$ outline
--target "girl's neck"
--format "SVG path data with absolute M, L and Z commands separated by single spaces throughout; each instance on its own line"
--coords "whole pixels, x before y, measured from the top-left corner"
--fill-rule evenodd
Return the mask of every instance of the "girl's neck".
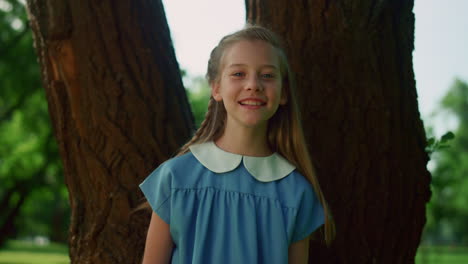
M 241 155 L 250 156 L 258 156 L 256 157 L 268 156 L 272 154 L 272 152 L 268 146 L 266 134 L 266 126 L 259 129 L 258 128 L 254 129 L 244 128 L 246 129 L 231 129 L 227 126 L 223 135 L 218 139 L 215 142 L 217 146 L 225 151 Z

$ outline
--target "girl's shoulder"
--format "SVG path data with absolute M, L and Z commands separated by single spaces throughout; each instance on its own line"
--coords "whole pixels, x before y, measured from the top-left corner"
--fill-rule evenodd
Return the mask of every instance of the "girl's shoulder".
M 160 168 L 164 168 L 164 170 L 170 171 L 174 173 L 179 173 L 179 172 L 188 170 L 197 165 L 197 161 L 194 157 L 191 152 L 190 152 L 185 153 L 185 154 L 171 158 L 159 165 L 158 169 Z
M 312 186 L 308 180 L 296 169 L 292 173 L 286 177 L 278 182 L 278 187 L 281 191 L 283 198 L 290 201 L 293 201 L 293 204 L 300 202 L 304 196 L 314 196 L 315 198 L 315 193 Z
M 171 158 L 162 163 L 153 170 L 147 177 L 143 182 L 157 182 L 161 185 L 171 186 L 171 188 L 181 186 L 185 186 L 192 181 L 193 176 L 199 174 L 202 167 L 193 156 L 190 152 L 182 155 Z M 187 177 L 188 174 L 192 177 Z

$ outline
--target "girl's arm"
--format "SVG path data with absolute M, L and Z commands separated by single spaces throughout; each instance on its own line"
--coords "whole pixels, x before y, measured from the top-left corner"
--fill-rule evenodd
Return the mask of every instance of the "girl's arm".
M 160 218 L 157 214 L 153 212 L 147 235 L 146 243 L 145 248 L 143 260 L 143 264 L 166 264 L 170 263 L 172 252 L 174 245 L 170 233 L 169 225 Z
M 308 263 L 309 251 L 309 243 L 310 237 L 308 237 L 300 241 L 298 241 L 294 243 L 289 247 L 288 254 L 288 263 L 291 264 L 306 264 Z

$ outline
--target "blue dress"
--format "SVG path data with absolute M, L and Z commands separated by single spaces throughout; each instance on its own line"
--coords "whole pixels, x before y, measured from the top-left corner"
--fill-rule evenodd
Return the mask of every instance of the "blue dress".
M 152 208 L 170 227 L 170 232 L 175 245 L 172 255 L 172 263 L 182 264 L 195 263 L 205 264 L 216 263 L 230 264 L 249 263 L 283 264 L 288 262 L 288 249 L 291 244 L 305 238 L 325 222 L 323 209 L 308 181 L 288 162 L 277 153 L 267 157 L 257 157 L 243 156 L 223 151 L 212 142 L 208 142 L 190 147 L 191 152 L 169 160 L 162 164 L 146 178 L 140 187 Z

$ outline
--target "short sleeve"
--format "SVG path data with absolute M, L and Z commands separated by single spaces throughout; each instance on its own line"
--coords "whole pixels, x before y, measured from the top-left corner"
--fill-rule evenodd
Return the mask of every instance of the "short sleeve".
M 322 206 L 320 202 L 316 196 L 311 186 L 304 191 L 299 207 L 298 212 L 296 216 L 295 223 L 292 240 L 292 243 L 299 241 L 304 239 L 314 232 L 319 227 L 324 224 L 324 211 Z
M 168 224 L 170 224 L 171 206 L 170 197 L 171 199 L 171 188 L 172 172 L 167 164 L 163 163 L 146 178 L 139 186 L 150 205 L 154 212 L 158 214 L 158 216 Z

